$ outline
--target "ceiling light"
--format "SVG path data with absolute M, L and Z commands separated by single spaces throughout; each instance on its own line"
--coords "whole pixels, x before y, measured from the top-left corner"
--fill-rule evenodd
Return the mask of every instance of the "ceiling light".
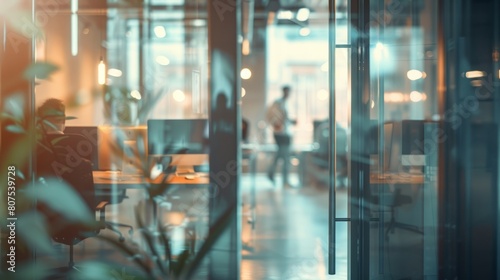
M 374 52 L 374 57 L 375 61 L 382 61 L 383 59 L 388 57 L 388 52 L 387 47 L 383 44 L 379 42 L 378 42 L 375 47 Z
M 202 19 L 195 19 L 192 21 L 192 25 L 196 27 L 202 27 L 206 25 L 206 21 Z
M 183 102 L 185 99 L 185 95 L 183 91 L 179 90 L 175 90 L 173 93 L 173 97 L 175 101 L 179 102 Z
M 122 75 L 122 71 L 118 69 L 114 68 L 110 68 L 108 71 L 108 75 L 110 76 L 117 77 L 121 77 Z
M 100 85 L 104 85 L 106 80 L 106 67 L 102 58 L 101 58 L 99 63 L 98 66 L 98 84 Z
M 250 79 L 251 75 L 252 75 L 251 70 L 247 68 L 243 68 L 240 73 L 241 78 L 246 80 L 249 79 Z
M 131 97 L 137 100 L 141 100 L 142 98 L 142 97 L 141 93 L 137 90 L 132 90 L 130 96 L 131 94 Z
M 423 73 L 422 72 L 418 70 L 412 69 L 407 72 L 407 75 L 408 79 L 413 80 L 417 80 L 422 78 L 423 77 Z
M 277 15 L 277 18 L 280 20 L 291 20 L 293 17 L 293 13 L 291 11 L 287 10 L 288 11 L 279 11 Z
M 307 27 L 303 27 L 299 30 L 299 34 L 302 36 L 308 36 L 310 33 L 310 29 Z
M 159 55 L 161 56 L 157 56 L 155 60 L 158 64 L 165 66 L 170 64 L 170 60 L 167 57 L 163 56 Z
M 302 21 L 307 21 L 309 18 L 310 10 L 307 8 L 300 8 L 297 13 L 297 17 L 296 15 L 297 20 Z
M 486 73 L 482 71 L 469 71 L 465 73 L 465 77 L 470 79 L 474 78 L 478 78 L 486 76 Z
M 421 93 L 417 91 L 412 91 L 410 94 L 410 100 L 413 102 L 418 102 L 422 101 L 423 98 Z
M 162 26 L 156 26 L 154 29 L 154 31 L 155 35 L 159 38 L 164 38 L 166 35 L 166 31 L 164 27 Z
M 242 47 L 242 54 L 245 55 L 249 55 L 250 53 L 250 43 L 248 39 L 246 37 L 244 40 L 243 38 Z

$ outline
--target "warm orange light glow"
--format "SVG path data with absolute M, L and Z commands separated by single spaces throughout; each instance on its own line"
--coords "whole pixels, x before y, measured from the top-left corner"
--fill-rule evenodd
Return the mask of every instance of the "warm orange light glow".
M 101 59 L 98 65 L 98 84 L 103 85 L 105 84 L 106 76 L 106 65 L 105 65 L 103 60 Z
M 466 78 L 472 79 L 473 78 L 478 78 L 486 76 L 486 73 L 482 71 L 469 71 L 465 73 Z
M 250 43 L 248 39 L 244 39 L 242 43 L 242 54 L 245 55 L 249 55 L 250 53 Z

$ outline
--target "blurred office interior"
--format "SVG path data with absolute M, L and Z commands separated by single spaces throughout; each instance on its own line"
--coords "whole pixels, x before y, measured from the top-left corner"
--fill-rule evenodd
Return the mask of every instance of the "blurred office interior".
M 36 174 L 36 149 L 31 132 L 36 124 L 36 108 L 51 97 L 63 100 L 67 116 L 77 117 L 66 121 L 66 134 L 81 134 L 86 140 L 73 146 L 78 155 L 92 161 L 93 192 L 96 202 L 107 202 L 98 233 L 69 246 L 55 238 L 34 242 L 27 233 L 17 235 L 19 270 L 35 261 L 47 275 L 45 279 L 67 277 L 67 273 L 101 273 L 102 279 L 136 277 L 178 280 L 176 273 L 196 279 L 500 279 L 499 191 L 500 51 L 500 2 L 495 0 L 334 0 L 208 0 L 25 0 L 1 2 L 0 103 L 3 117 L 0 138 L 2 167 L 16 166 L 23 176 L 18 177 L 17 190 L 45 189 Z M 265 117 L 268 108 L 282 93 L 282 86 L 289 85 L 288 116 L 297 123 L 291 127 L 290 184 L 284 186 L 279 161 L 274 182 L 265 176 L 276 150 L 272 130 Z M 18 212 L 18 222 L 38 204 L 32 196 Z M 8 273 L 5 250 L 9 232 L 2 229 L 2 273 Z M 144 257 L 132 257 L 119 247 L 134 250 Z M 85 269 L 74 272 L 73 263 Z M 57 267 L 71 268 L 62 273 Z

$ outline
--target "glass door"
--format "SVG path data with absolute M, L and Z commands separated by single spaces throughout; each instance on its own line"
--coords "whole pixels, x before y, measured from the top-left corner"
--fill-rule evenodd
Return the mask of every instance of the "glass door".
M 409 2 L 372 0 L 331 3 L 330 10 L 330 60 L 330 126 L 337 128 L 330 131 L 331 146 L 330 153 L 329 258 L 328 271 L 338 279 L 436 279 L 438 274 L 437 211 L 438 195 L 436 177 L 437 173 L 439 118 L 437 83 L 437 5 L 431 1 L 415 1 Z M 342 272 L 343 260 L 347 260 L 347 276 Z M 342 243 L 342 234 L 347 234 L 347 244 Z

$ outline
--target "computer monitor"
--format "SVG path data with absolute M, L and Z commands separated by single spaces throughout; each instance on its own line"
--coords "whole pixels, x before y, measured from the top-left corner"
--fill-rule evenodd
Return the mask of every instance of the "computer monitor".
M 385 172 L 390 171 L 391 167 L 391 159 L 393 154 L 394 144 L 394 124 L 391 122 L 385 122 L 383 125 L 383 145 L 380 145 L 380 141 L 382 138 L 379 129 L 378 120 L 370 120 L 370 126 L 368 131 L 367 144 L 368 151 L 371 156 L 372 160 L 371 165 L 373 169 L 377 169 Z M 384 155 L 381 159 L 380 154 Z
M 148 160 L 147 130 L 147 126 L 111 126 L 105 125 L 98 127 L 98 136 L 99 142 L 98 144 L 99 170 L 106 170 L 119 171 L 130 174 L 140 174 L 143 170 L 149 166 Z
M 92 166 L 93 170 L 98 170 L 98 130 L 96 126 L 66 126 L 64 132 L 64 133 L 69 134 L 78 134 L 83 136 L 87 140 L 85 143 L 81 143 L 80 148 L 76 152 L 82 157 L 87 159 L 92 162 Z
M 403 120 L 402 123 L 402 131 L 401 129 L 402 137 L 401 162 L 402 166 L 419 167 L 425 165 L 425 155 L 423 147 L 424 137 L 424 120 Z
M 165 157 L 167 160 L 167 164 L 176 168 L 177 174 L 185 174 L 195 173 L 195 166 L 208 166 L 208 119 L 151 119 L 147 121 L 148 131 L 148 146 L 149 156 L 155 160 L 165 162 Z

